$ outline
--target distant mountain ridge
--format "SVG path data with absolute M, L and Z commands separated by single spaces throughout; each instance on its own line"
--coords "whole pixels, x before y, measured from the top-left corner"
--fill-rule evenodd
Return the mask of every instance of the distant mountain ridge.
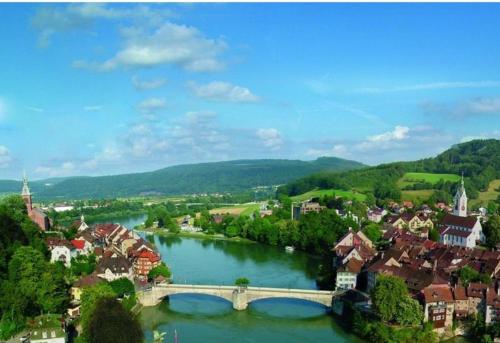
M 337 172 L 367 167 L 359 162 L 332 157 L 322 157 L 312 161 L 276 159 L 240 160 L 182 165 L 173 166 L 150 172 L 92 177 L 85 177 L 55 178 L 30 182 L 30 186 L 37 199 L 68 199 L 109 198 L 131 196 L 145 194 L 177 195 L 182 194 L 228 192 L 237 192 L 247 190 L 253 187 L 284 184 L 293 180 L 316 172 L 325 171 Z M 0 180 L 0 193 L 15 192 L 20 192 L 21 186 L 21 181 Z

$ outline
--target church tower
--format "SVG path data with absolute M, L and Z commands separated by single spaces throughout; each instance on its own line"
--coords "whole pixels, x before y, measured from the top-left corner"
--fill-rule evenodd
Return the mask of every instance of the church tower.
M 453 212 L 454 216 L 467 217 L 467 198 L 464 186 L 463 173 L 462 174 L 461 186 L 458 188 L 454 198 L 454 205 Z
M 28 212 L 28 214 L 30 214 L 32 210 L 32 197 L 29 189 L 27 175 L 26 177 L 26 173 L 24 173 L 23 180 L 22 197 L 26 205 Z

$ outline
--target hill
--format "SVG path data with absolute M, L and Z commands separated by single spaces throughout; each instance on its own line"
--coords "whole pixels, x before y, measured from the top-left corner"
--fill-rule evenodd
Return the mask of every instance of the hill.
M 342 189 L 374 194 L 377 199 L 390 199 L 399 200 L 403 189 L 407 194 L 418 193 L 428 195 L 436 190 L 442 192 L 435 192 L 439 197 L 448 196 L 454 191 L 458 175 L 464 174 L 467 191 L 470 198 L 477 198 L 480 191 L 487 191 L 491 181 L 500 178 L 500 140 L 491 139 L 487 140 L 477 140 L 455 145 L 435 157 L 409 162 L 397 162 L 345 172 L 321 172 L 299 179 L 279 188 L 278 193 L 294 196 L 318 189 Z M 418 176 L 409 182 L 404 182 L 407 176 Z
M 36 199 L 68 199 L 109 198 L 151 194 L 171 195 L 201 193 L 230 192 L 240 192 L 259 186 L 281 185 L 309 174 L 321 171 L 343 171 L 365 167 L 362 163 L 331 157 L 324 157 L 311 161 L 266 159 L 262 160 L 242 160 L 173 166 L 150 172 L 94 177 L 77 177 L 37 181 L 31 183 Z M 21 188 L 21 183 L 14 181 L 2 181 L 0 185 L 0 192 L 19 192 Z M 5 184 L 5 189 L 1 188 L 1 184 Z

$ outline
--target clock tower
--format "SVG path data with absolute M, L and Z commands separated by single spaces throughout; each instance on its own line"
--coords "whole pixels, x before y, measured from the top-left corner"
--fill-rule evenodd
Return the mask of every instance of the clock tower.
M 463 174 L 462 172 L 462 177 L 461 184 L 458 188 L 454 198 L 454 205 L 453 212 L 454 216 L 467 217 L 467 198 L 464 186 Z

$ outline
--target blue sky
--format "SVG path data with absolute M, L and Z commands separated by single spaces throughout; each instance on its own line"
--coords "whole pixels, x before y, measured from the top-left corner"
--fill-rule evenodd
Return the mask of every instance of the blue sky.
M 321 156 L 337 156 L 373 164 L 397 160 L 409 160 L 435 155 L 453 144 L 475 138 L 500 137 L 500 4 L 7 4 L 0 6 L 0 178 L 20 178 L 23 168 L 34 179 L 54 176 L 111 174 L 151 170 L 175 164 L 249 158 L 288 158 L 309 160 Z

